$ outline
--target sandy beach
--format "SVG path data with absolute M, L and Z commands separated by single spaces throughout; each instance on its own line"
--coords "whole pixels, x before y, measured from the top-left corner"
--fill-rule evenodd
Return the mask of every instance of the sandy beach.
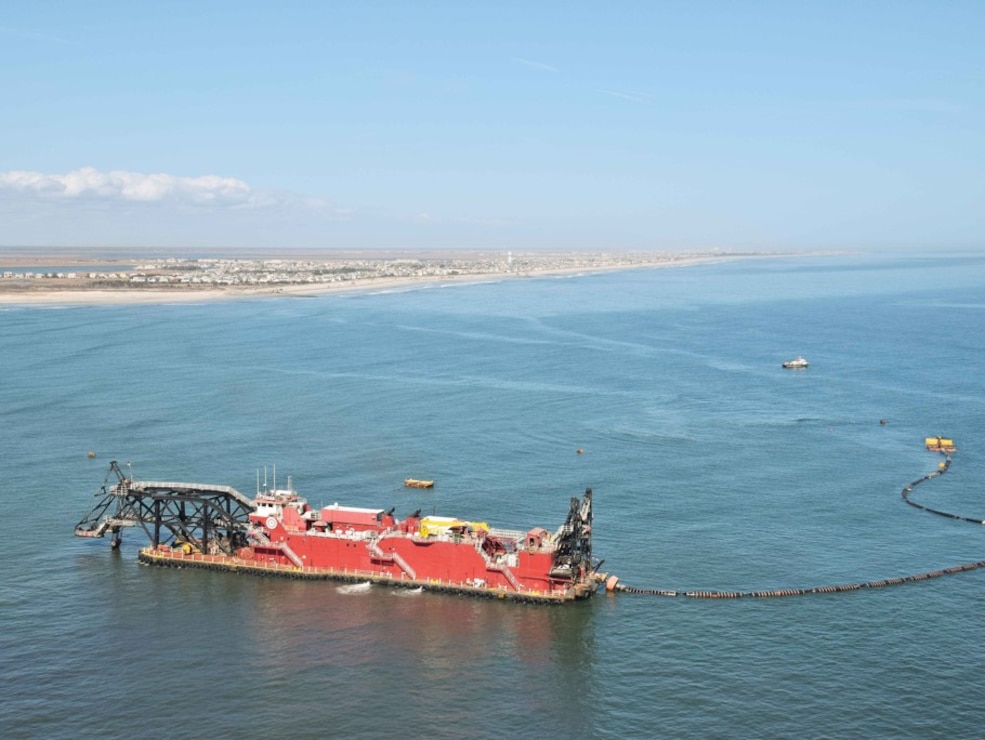
M 329 294 L 407 289 L 434 284 L 467 283 L 577 275 L 617 270 L 667 268 L 743 259 L 792 256 L 788 253 L 760 253 L 664 254 L 647 255 L 634 254 L 631 259 L 624 255 L 596 256 L 588 263 L 568 255 L 524 255 L 524 262 L 518 266 L 484 267 L 481 271 L 446 274 L 405 276 L 357 277 L 338 282 L 284 283 L 260 286 L 252 285 L 228 285 L 176 284 L 133 287 L 125 283 L 110 288 L 89 280 L 72 280 L 54 277 L 34 280 L 7 277 L 0 280 L 0 305 L 84 305 L 190 303 L 282 297 L 309 297 Z M 43 270 L 47 267 L 83 271 L 95 269 L 120 269 L 136 275 L 140 272 L 117 265 L 134 263 L 135 259 L 102 260 L 77 254 L 48 254 L 36 257 L 22 253 L 5 254 L 0 250 L 0 273 L 13 268 Z M 363 255 L 358 256 L 362 265 L 368 260 L 385 264 L 389 258 Z M 335 266 L 347 264 L 346 257 L 321 260 Z M 456 255 L 454 259 L 468 263 L 469 256 Z M 299 255 L 278 255 L 275 262 Z M 228 255 L 222 259 L 237 260 L 236 256 Z M 304 254 L 305 259 L 318 259 Z

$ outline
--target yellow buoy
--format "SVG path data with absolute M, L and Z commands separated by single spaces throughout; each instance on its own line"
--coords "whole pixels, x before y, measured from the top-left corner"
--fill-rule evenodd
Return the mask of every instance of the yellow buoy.
M 96 457 L 96 453 L 92 451 L 89 451 L 87 454 L 88 458 L 90 458 L 91 459 Z

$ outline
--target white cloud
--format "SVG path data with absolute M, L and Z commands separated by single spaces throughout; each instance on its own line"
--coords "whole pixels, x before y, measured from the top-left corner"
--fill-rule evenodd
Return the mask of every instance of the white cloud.
M 945 99 L 921 98 L 899 98 L 873 101 L 872 106 L 894 110 L 949 114 L 954 113 L 962 113 L 968 111 L 968 106 Z
M 639 92 L 608 89 L 604 89 L 600 92 L 609 96 L 638 103 L 650 102 L 651 96 L 647 93 Z
M 285 191 L 255 189 L 241 179 L 212 175 L 185 177 L 162 173 L 150 174 L 122 170 L 102 171 L 88 167 L 62 173 L 48 173 L 20 170 L 0 171 L 0 244 L 23 246 L 220 246 L 319 246 L 343 234 L 358 234 L 374 225 L 356 210 L 345 208 L 327 199 Z
M 436 216 L 426 212 L 421 212 L 401 218 L 401 220 L 416 225 L 425 225 L 444 226 L 453 225 L 457 226 L 464 225 L 477 225 L 493 227 L 500 227 L 509 226 L 514 223 L 508 219 L 492 217 L 452 216 Z
M 27 171 L 14 171 L 0 172 L 0 190 L 54 200 L 93 200 L 111 202 L 153 203 L 157 202 L 226 207 L 266 205 L 271 202 L 270 196 L 260 196 L 245 182 L 236 178 L 208 175 L 197 177 L 184 177 L 167 174 L 148 174 L 117 170 L 102 172 L 90 167 L 85 167 L 62 174 L 49 174 Z
M 548 64 L 519 57 L 511 57 L 512 61 L 516 62 L 525 66 L 536 69 L 553 72 L 557 71 L 556 67 Z
M 48 42 L 61 45 L 68 45 L 71 43 L 65 39 L 51 34 L 38 32 L 6 26 L 0 26 L 0 35 L 24 39 L 32 41 L 37 41 Z

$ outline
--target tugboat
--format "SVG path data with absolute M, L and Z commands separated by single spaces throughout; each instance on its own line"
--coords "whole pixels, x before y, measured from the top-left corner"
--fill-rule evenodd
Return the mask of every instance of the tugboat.
M 782 363 L 782 367 L 788 369 L 806 369 L 809 365 L 808 361 L 799 355 L 795 359 L 786 361 Z

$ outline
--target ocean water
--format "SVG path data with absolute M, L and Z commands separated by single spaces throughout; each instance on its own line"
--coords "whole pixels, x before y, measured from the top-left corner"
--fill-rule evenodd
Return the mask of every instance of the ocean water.
M 114 459 L 129 462 L 137 478 L 224 483 L 252 494 L 258 468 L 268 467 L 318 505 L 337 502 L 459 516 L 517 529 L 561 524 L 571 496 L 595 490 L 595 550 L 608 572 L 639 588 L 757 590 L 819 586 L 901 576 L 985 559 L 983 528 L 919 511 L 901 501 L 902 486 L 936 469 L 941 458 L 923 449 L 924 436 L 952 436 L 959 447 L 950 472 L 917 488 L 915 501 L 985 519 L 985 257 L 929 253 L 754 259 L 690 267 L 434 287 L 352 295 L 207 304 L 3 309 L 0 313 L 1 580 L 0 585 L 0 734 L 4 737 L 573 737 L 979 737 L 983 723 L 985 570 L 883 589 L 776 599 L 714 601 L 617 594 L 566 607 L 527 606 L 451 596 L 144 567 L 135 562 L 142 535 L 129 529 L 121 549 L 71 537 Z M 807 371 L 784 371 L 779 363 L 801 353 L 812 362 Z M 432 492 L 402 488 L 404 477 L 434 478 Z

